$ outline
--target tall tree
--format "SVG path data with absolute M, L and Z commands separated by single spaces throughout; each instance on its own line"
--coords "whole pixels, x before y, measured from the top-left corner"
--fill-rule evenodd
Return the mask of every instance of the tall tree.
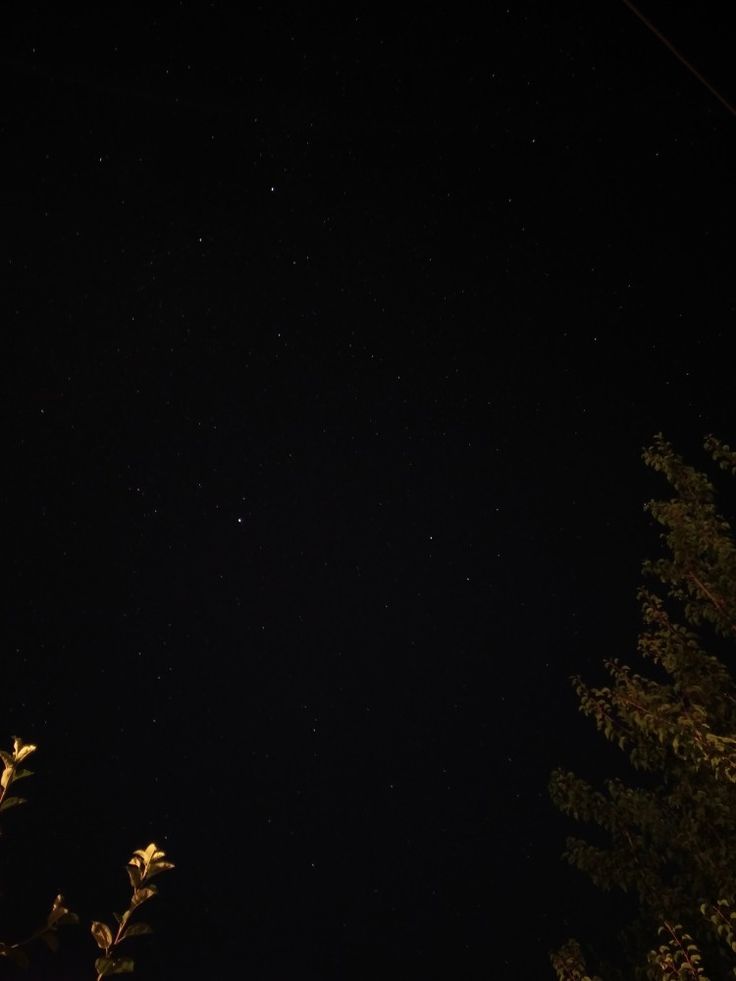
M 563 856 L 602 889 L 619 888 L 632 896 L 638 914 L 619 937 L 619 963 L 597 963 L 606 981 L 673 978 L 725 979 L 736 976 L 736 685 L 724 659 L 733 655 L 736 638 L 736 545 L 730 524 L 716 509 L 714 486 L 706 475 L 687 465 L 660 434 L 643 454 L 644 463 L 667 478 L 673 496 L 644 506 L 660 528 L 665 555 L 643 564 L 647 585 L 639 590 L 643 621 L 637 652 L 650 665 L 645 677 L 616 659 L 603 662 L 612 680 L 609 686 L 591 689 L 578 675 L 571 678 L 583 712 L 609 740 L 617 744 L 641 776 L 630 786 L 617 778 L 606 781 L 601 791 L 567 770 L 553 771 L 549 786 L 552 801 L 563 813 L 598 826 L 606 842 L 603 847 L 571 836 Z M 581 945 L 573 939 L 549 956 L 560 981 L 589 978 Z M 704 447 L 718 467 L 736 477 L 736 452 L 711 435 Z

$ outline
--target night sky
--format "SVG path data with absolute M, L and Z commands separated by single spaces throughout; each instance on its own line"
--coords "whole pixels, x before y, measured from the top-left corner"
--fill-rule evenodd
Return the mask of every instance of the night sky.
M 129 943 L 140 979 L 552 978 L 546 952 L 572 935 L 605 937 L 617 909 L 560 859 L 565 835 L 579 831 L 551 807 L 545 785 L 559 764 L 597 781 L 626 768 L 578 710 L 569 674 L 602 682 L 604 656 L 636 664 L 640 562 L 659 547 L 642 502 L 667 490 L 641 463 L 640 452 L 658 430 L 700 466 L 704 435 L 736 439 L 733 402 L 735 119 L 621 2 L 551 4 L 536 1 L 465 10 L 431 5 L 419 14 L 364 5 L 168 4 L 155 15 L 104 4 L 93 14 L 24 3 L 5 15 L 0 61 L 2 80 L 3 558 L 6 569 L 0 747 L 17 734 L 40 746 L 22 791 L 30 803 L 3 815 L 0 848 L 0 940 L 10 940 L 42 919 L 59 890 L 84 923 L 64 930 L 56 960 L 38 953 L 29 979 L 93 977 L 89 920 L 125 908 L 129 854 L 154 839 L 176 864 L 143 916 L 157 933 Z M 679 10 L 642 0 L 642 9 L 728 99 L 736 98 L 731 41 L 710 2 Z

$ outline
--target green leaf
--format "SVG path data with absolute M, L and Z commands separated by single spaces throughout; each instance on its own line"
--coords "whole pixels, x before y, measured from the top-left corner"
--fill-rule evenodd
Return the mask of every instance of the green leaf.
M 26 802 L 26 798 L 16 797 L 7 797 L 0 805 L 0 812 L 7 809 L 17 806 Z
M 100 957 L 95 962 L 95 968 L 100 976 L 108 976 L 116 974 L 133 973 L 134 969 L 134 960 L 130 958 L 118 958 Z
M 154 931 L 150 925 L 142 922 L 138 922 L 130 925 L 125 931 L 121 939 L 126 939 L 130 937 L 148 934 L 152 934 Z
M 18 780 L 29 776 L 34 775 L 34 771 L 31 771 L 27 769 L 16 769 L 14 776 L 14 780 Z

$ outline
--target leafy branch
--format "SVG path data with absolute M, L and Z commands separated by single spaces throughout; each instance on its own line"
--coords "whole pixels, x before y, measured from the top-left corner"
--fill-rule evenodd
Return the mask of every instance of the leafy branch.
M 165 858 L 165 854 L 153 841 L 146 848 L 135 851 L 126 866 L 132 890 L 129 907 L 123 914 L 113 913 L 118 926 L 115 932 L 105 923 L 97 921 L 91 922 L 91 933 L 98 946 L 104 953 L 96 959 L 97 981 L 114 974 L 133 973 L 135 964 L 129 956 L 118 956 L 117 948 L 124 940 L 154 932 L 148 923 L 140 922 L 131 923 L 131 918 L 139 907 L 157 894 L 157 886 L 150 882 L 154 877 L 176 866 Z M 79 923 L 79 917 L 64 906 L 64 897 L 60 893 L 55 899 L 45 924 L 23 939 L 13 943 L 0 942 L 0 957 L 4 957 L 24 969 L 31 963 L 24 948 L 36 940 L 41 940 L 54 954 L 58 949 L 59 943 L 56 931 L 59 926 Z M 31 771 L 22 767 L 22 762 L 38 748 L 32 744 L 25 744 L 17 735 L 13 740 L 13 752 L 0 750 L 0 755 L 4 768 L 0 778 L 0 812 L 27 802 L 25 798 L 7 795 L 14 781 L 33 775 Z
M 112 913 L 118 925 L 115 935 L 108 924 L 94 920 L 91 925 L 91 932 L 99 948 L 105 953 L 95 961 L 95 967 L 98 972 L 97 981 L 108 975 L 134 972 L 134 962 L 132 958 L 114 956 L 115 948 L 125 940 L 132 937 L 153 933 L 149 924 L 142 922 L 130 923 L 130 919 L 139 907 L 158 893 L 157 886 L 149 881 L 155 876 L 163 872 L 175 868 L 174 864 L 164 859 L 164 852 L 151 842 L 147 848 L 136 850 L 126 866 L 130 881 L 132 892 L 128 909 L 122 914 Z

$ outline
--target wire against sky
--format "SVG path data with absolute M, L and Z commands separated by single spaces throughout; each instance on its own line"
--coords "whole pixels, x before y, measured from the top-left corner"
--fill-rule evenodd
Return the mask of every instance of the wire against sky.
M 634 14 L 675 56 L 717 99 L 730 113 L 736 117 L 736 108 L 697 70 L 653 24 L 641 12 L 630 0 L 623 0 L 623 2 Z

